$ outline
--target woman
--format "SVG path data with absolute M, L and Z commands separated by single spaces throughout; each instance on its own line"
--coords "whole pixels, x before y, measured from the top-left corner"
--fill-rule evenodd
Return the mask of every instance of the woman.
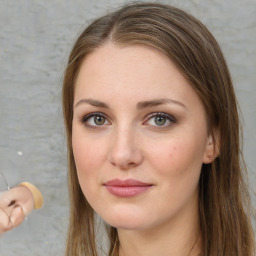
M 97 234 L 95 228 L 95 213 L 102 217 L 108 226 L 110 247 L 108 255 L 179 255 L 183 256 L 206 255 L 238 255 L 249 256 L 254 254 L 254 239 L 249 213 L 249 200 L 248 193 L 243 177 L 245 169 L 240 157 L 239 134 L 239 123 L 235 96 L 229 72 L 223 55 L 216 41 L 207 29 L 198 20 L 181 10 L 165 5 L 149 3 L 130 4 L 96 20 L 79 36 L 71 52 L 65 74 L 63 86 L 63 107 L 68 141 L 69 161 L 70 219 L 66 255 L 97 255 Z

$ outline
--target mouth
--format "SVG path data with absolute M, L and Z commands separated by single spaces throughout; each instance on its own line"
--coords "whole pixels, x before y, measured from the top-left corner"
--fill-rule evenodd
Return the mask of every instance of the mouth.
M 109 192 L 113 195 L 119 197 L 132 197 L 140 194 L 146 191 L 152 187 L 153 185 L 154 184 L 145 183 L 137 180 L 131 179 L 124 180 L 114 179 L 104 183 L 104 185 Z

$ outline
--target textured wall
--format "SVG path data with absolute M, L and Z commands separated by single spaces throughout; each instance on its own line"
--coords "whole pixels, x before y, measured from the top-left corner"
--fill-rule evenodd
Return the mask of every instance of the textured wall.
M 62 75 L 69 51 L 76 37 L 88 21 L 125 1 L 95 0 L 97 1 L 83 0 L 68 1 L 54 0 L 43 1 L 35 0 L 0 0 L 0 170 L 4 171 L 10 185 L 25 180 L 30 181 L 38 186 L 43 192 L 45 199 L 45 205 L 43 209 L 33 213 L 23 225 L 0 238 L 0 256 L 46 255 L 51 256 L 59 256 L 64 254 L 65 234 L 67 219 L 66 158 L 64 130 L 62 123 L 60 97 Z M 256 181 L 255 155 L 256 149 L 256 105 L 255 101 L 256 97 L 256 0 L 210 0 L 172 1 L 160 1 L 161 2 L 173 4 L 190 12 L 204 22 L 217 38 L 221 45 L 230 67 L 244 119 L 245 145 L 245 155 L 248 167 L 254 205 L 256 205 L 255 193 Z

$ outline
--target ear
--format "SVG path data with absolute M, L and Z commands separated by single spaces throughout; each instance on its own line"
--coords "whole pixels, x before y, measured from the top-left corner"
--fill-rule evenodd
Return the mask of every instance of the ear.
M 214 130 L 209 134 L 206 142 L 206 146 L 203 158 L 203 163 L 207 164 L 212 163 L 219 154 L 220 152 L 220 139 L 219 132 L 216 128 L 216 130 Z

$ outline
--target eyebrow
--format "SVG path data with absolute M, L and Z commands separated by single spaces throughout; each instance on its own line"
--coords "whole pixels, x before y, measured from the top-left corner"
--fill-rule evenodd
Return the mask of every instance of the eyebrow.
M 167 104 L 176 104 L 184 108 L 187 108 L 184 104 L 178 101 L 172 99 L 166 98 L 162 98 L 164 99 L 157 99 L 145 101 L 138 102 L 135 107 L 139 110 L 156 106 Z M 92 99 L 82 99 L 76 103 L 74 107 L 76 107 L 82 104 L 88 104 L 97 107 L 101 108 L 105 108 L 110 109 L 110 106 L 104 102 Z
M 109 105 L 103 102 L 97 100 L 91 99 L 82 99 L 76 103 L 74 107 L 76 107 L 80 105 L 86 103 L 84 104 L 89 104 L 96 107 L 104 108 L 108 108 L 108 109 L 110 108 Z
M 183 108 L 187 108 L 184 104 L 178 101 L 172 99 L 166 98 L 162 98 L 164 99 L 158 99 L 146 101 L 138 102 L 136 107 L 140 110 L 141 109 L 157 106 L 167 104 L 176 104 L 182 106 Z

